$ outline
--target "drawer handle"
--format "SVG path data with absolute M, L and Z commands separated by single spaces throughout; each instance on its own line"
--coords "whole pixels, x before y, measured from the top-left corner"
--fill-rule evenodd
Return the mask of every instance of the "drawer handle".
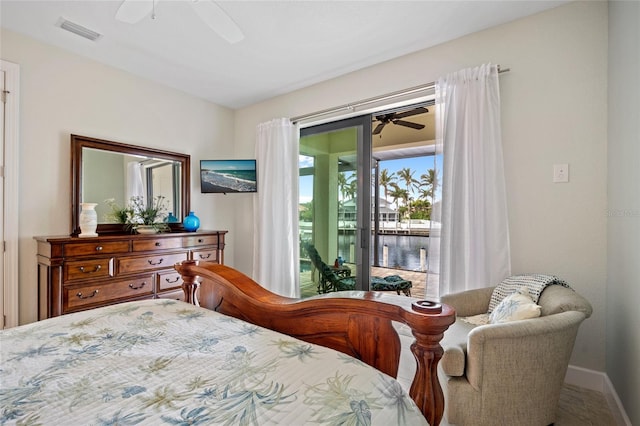
M 158 247 L 162 244 L 159 242 L 155 242 L 155 246 Z
M 180 277 L 177 277 L 173 280 L 172 280 L 169 278 L 165 278 L 165 280 L 166 282 L 171 284 L 174 283 L 178 282 L 180 279 Z
M 143 288 L 146 284 L 146 282 L 142 282 L 139 286 L 135 286 L 133 283 L 129 284 L 129 288 L 135 290 Z
M 87 296 L 83 296 L 82 292 L 78 292 L 77 295 L 78 298 L 83 299 L 88 299 L 93 297 L 98 294 L 99 290 L 95 289 L 91 294 Z
M 202 239 L 198 239 L 198 243 L 202 243 L 205 241 Z
M 154 263 L 152 259 L 149 259 L 148 262 L 150 265 L 160 265 L 163 261 L 165 259 L 161 258 L 160 258 L 158 262 Z
M 103 247 L 101 246 L 97 246 L 96 249 L 96 251 L 102 251 L 103 249 Z
M 200 259 L 209 259 L 211 257 L 211 253 L 209 253 L 205 255 L 203 254 L 199 254 Z
M 82 273 L 93 273 L 97 272 L 101 269 L 101 265 L 96 265 L 94 269 L 95 270 L 85 270 L 84 266 L 80 266 L 79 269 Z

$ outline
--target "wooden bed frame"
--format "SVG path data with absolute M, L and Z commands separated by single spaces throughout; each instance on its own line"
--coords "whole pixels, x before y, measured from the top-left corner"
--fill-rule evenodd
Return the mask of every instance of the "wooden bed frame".
M 378 292 L 349 291 L 324 294 L 306 299 L 296 299 L 283 297 L 270 292 L 239 271 L 226 266 L 208 262 L 185 261 L 174 266 L 182 276 L 185 300 L 230 316 L 292 336 L 305 341 L 334 349 L 354 357 L 393 377 L 397 377 L 401 348 L 400 339 L 391 321 L 397 321 L 410 327 L 415 340 L 410 348 L 417 362 L 416 373 L 410 389 L 410 395 L 431 425 L 438 425 L 442 418 L 444 406 L 444 398 L 437 376 L 437 365 L 442 356 L 443 351 L 439 343 L 445 330 L 455 321 L 455 312 L 450 306 L 403 296 Z M 198 300 L 194 296 L 199 286 Z

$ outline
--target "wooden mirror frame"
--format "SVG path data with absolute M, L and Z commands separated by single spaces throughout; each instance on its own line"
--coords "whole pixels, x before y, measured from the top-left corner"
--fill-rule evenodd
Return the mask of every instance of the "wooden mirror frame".
M 146 156 L 169 160 L 181 163 L 182 174 L 180 188 L 182 193 L 181 212 L 181 222 L 168 224 L 173 232 L 183 230 L 182 220 L 189 214 L 190 208 L 190 155 L 132 145 L 71 134 L 71 222 L 72 236 L 78 235 L 81 231 L 79 226 L 80 222 L 79 218 L 81 209 L 83 186 L 82 166 L 83 160 L 83 148 L 89 148 L 132 155 Z M 125 233 L 124 224 L 111 223 L 98 223 L 96 233 L 101 234 Z

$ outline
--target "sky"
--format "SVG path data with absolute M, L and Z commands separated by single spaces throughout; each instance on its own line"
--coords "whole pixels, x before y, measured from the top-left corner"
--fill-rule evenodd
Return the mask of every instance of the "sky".
M 380 162 L 380 170 L 387 169 L 389 173 L 397 173 L 400 169 L 409 168 L 414 172 L 414 178 L 420 181 L 420 176 L 426 173 L 428 169 L 434 168 L 434 156 L 420 157 L 383 161 Z M 312 200 L 312 184 L 313 180 L 311 176 L 303 176 L 300 180 L 300 185 L 299 189 L 300 195 L 299 202 L 304 203 Z M 435 156 L 436 162 L 435 166 L 438 171 L 438 175 L 441 179 L 442 175 L 442 155 Z M 301 160 L 300 166 L 306 165 L 309 166 L 312 164 L 305 163 Z M 398 182 L 401 188 L 405 188 L 403 182 Z M 414 191 L 413 197 L 417 199 L 417 191 Z M 381 189 L 380 195 L 383 196 L 383 189 Z
M 201 169 L 207 169 L 219 171 L 226 170 L 254 170 L 256 166 L 256 160 L 201 160 Z

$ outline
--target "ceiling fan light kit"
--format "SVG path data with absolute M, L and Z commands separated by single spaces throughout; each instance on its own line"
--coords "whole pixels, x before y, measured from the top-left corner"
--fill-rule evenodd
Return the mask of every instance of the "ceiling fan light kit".
M 201 18 L 203 22 L 221 37 L 231 44 L 237 43 L 244 39 L 244 35 L 239 27 L 223 9 L 212 0 L 189 0 L 188 2 L 193 8 L 196 14 Z M 134 24 L 139 22 L 151 13 L 154 20 L 155 18 L 155 6 L 156 0 L 124 0 L 118 9 L 115 16 L 116 20 L 130 24 Z

